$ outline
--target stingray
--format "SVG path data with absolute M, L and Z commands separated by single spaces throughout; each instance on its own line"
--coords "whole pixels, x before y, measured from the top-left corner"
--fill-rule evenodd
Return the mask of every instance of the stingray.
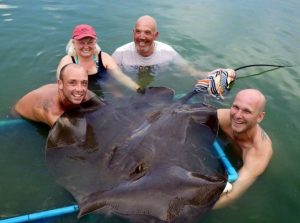
M 160 87 L 153 87 L 146 90 L 145 94 L 138 94 L 114 104 L 103 103 L 96 100 L 85 103 L 78 109 L 66 112 L 62 115 L 50 131 L 48 136 L 46 148 L 46 161 L 49 169 L 61 185 L 73 195 L 80 208 L 79 217 L 91 213 L 95 213 L 121 216 L 133 222 L 193 222 L 205 216 L 219 198 L 227 182 L 227 176 L 217 156 L 211 151 L 218 129 L 218 122 L 215 108 L 198 103 L 190 103 L 189 99 L 193 97 L 195 91 L 177 100 L 174 99 L 174 91 L 168 88 Z

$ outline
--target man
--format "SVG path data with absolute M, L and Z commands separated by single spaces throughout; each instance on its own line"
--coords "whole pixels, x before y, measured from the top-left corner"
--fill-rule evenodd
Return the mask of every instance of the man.
M 154 18 L 148 15 L 143 15 L 136 22 L 133 31 L 133 42 L 128 43 L 116 49 L 112 56 L 123 71 L 137 74 L 137 83 L 143 88 L 150 84 L 156 73 L 167 65 L 174 64 L 178 66 L 182 71 L 191 75 L 197 78 L 207 77 L 208 73 L 196 69 L 184 59 L 170 46 L 157 40 L 159 33 L 157 30 L 157 24 Z
M 232 184 L 232 190 L 228 193 L 223 194 L 215 205 L 215 208 L 219 208 L 224 206 L 233 201 L 244 193 L 266 169 L 271 159 L 273 153 L 271 140 L 264 130 L 259 126 L 265 115 L 264 109 L 266 102 L 265 96 L 259 91 L 255 89 L 247 89 L 239 92 L 236 96 L 232 105 L 231 109 L 220 109 L 217 111 L 220 127 L 240 150 L 243 162 L 243 167 L 238 171 L 239 175 L 238 179 Z
M 94 94 L 87 90 L 88 84 L 88 75 L 86 70 L 82 66 L 75 64 L 67 64 L 61 69 L 59 79 L 56 84 L 48 84 L 30 92 L 23 97 L 16 103 L 15 107 L 15 111 L 23 117 L 31 120 L 45 123 L 49 125 L 49 126 L 53 126 L 59 117 L 67 110 L 72 109 L 78 107 L 81 103 L 86 101 L 90 99 Z
M 156 40 L 159 34 L 157 30 L 157 25 L 155 19 L 150 16 L 146 15 L 141 17 L 136 21 L 135 26 L 133 30 L 133 38 L 134 42 L 131 42 L 120 47 L 116 49 L 112 56 L 120 67 L 128 71 L 139 71 L 142 69 L 151 70 L 152 73 L 156 73 L 157 70 L 164 65 L 172 63 L 183 63 L 184 61 L 182 57 L 170 46 L 164 43 L 157 41 Z

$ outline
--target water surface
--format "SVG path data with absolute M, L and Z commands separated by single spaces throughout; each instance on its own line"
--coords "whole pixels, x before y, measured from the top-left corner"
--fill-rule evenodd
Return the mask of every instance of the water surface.
M 300 108 L 299 48 L 300 38 L 300 3 L 295 0 L 278 1 L 258 0 L 249 1 L 225 0 L 221 1 L 213 0 L 209 1 L 195 0 L 180 1 L 136 0 L 123 1 L 119 0 L 104 1 L 94 0 L 85 1 L 31 0 L 0 0 L 0 78 L 0 120 L 7 120 L 11 108 L 17 100 L 27 92 L 44 84 L 55 81 L 55 71 L 60 58 L 65 54 L 64 49 L 76 24 L 85 23 L 93 25 L 99 35 L 102 49 L 110 54 L 119 46 L 132 40 L 132 29 L 135 21 L 140 15 L 149 14 L 157 19 L 160 34 L 159 40 L 171 45 L 187 60 L 195 67 L 202 70 L 212 70 L 219 67 L 237 67 L 250 64 L 262 63 L 294 65 L 293 67 L 275 70 L 260 75 L 238 80 L 231 92 L 224 101 L 213 102 L 218 107 L 229 107 L 236 92 L 245 88 L 256 88 L 262 91 L 268 99 L 267 114 L 262 125 L 273 140 L 274 156 L 266 173 L 249 189 L 245 195 L 232 205 L 220 210 L 211 212 L 202 222 L 212 223 L 223 222 L 298 222 L 300 206 L 299 200 L 300 176 L 298 172 L 300 153 L 299 132 L 300 128 L 298 112 Z M 56 183 L 45 167 L 44 158 L 44 148 L 48 127 L 30 122 L 0 126 L 1 155 L 0 160 L 0 218 L 73 204 L 73 198 Z M 157 76 L 154 85 L 173 87 L 178 93 L 188 92 L 196 81 L 184 72 L 174 71 L 167 71 Z M 95 222 L 100 219 L 104 222 L 125 222 L 116 218 L 112 219 L 95 216 L 88 216 L 77 222 Z M 241 71 L 237 74 L 243 76 L 262 72 L 266 68 L 249 68 Z M 76 222 L 76 216 L 73 215 L 56 220 L 56 222 Z

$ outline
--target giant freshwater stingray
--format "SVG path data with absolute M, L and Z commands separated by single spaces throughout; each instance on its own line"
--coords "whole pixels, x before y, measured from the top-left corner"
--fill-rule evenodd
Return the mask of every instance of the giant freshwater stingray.
M 118 103 L 108 104 L 93 100 L 83 104 L 80 108 L 64 113 L 49 132 L 46 149 L 46 161 L 48 167 L 60 184 L 68 190 L 75 198 L 80 208 L 78 218 L 89 213 L 114 214 L 136 222 L 193 222 L 200 219 L 211 209 L 222 193 L 227 181 L 227 176 L 217 156 L 211 151 L 218 129 L 218 122 L 215 109 L 200 103 L 187 103 L 196 94 L 193 92 L 175 101 L 173 90 L 163 87 L 147 88 L 144 95 L 139 94 Z

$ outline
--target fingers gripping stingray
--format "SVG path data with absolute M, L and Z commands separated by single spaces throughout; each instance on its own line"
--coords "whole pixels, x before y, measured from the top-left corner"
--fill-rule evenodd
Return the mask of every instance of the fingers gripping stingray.
M 60 184 L 73 194 L 80 207 L 79 217 L 91 212 L 102 213 L 113 213 L 128 218 L 134 222 L 191 222 L 198 219 L 210 210 L 221 194 L 227 181 L 226 176 L 219 161 L 211 151 L 218 128 L 216 112 L 213 108 L 206 107 L 201 104 L 188 104 L 184 102 L 193 96 L 186 96 L 184 100 L 173 101 L 174 92 L 167 88 L 149 88 L 144 95 L 138 95 L 114 105 L 101 105 L 93 109 L 82 108 L 71 112 L 67 112 L 62 116 L 51 130 L 48 137 L 46 156 L 47 165 Z

